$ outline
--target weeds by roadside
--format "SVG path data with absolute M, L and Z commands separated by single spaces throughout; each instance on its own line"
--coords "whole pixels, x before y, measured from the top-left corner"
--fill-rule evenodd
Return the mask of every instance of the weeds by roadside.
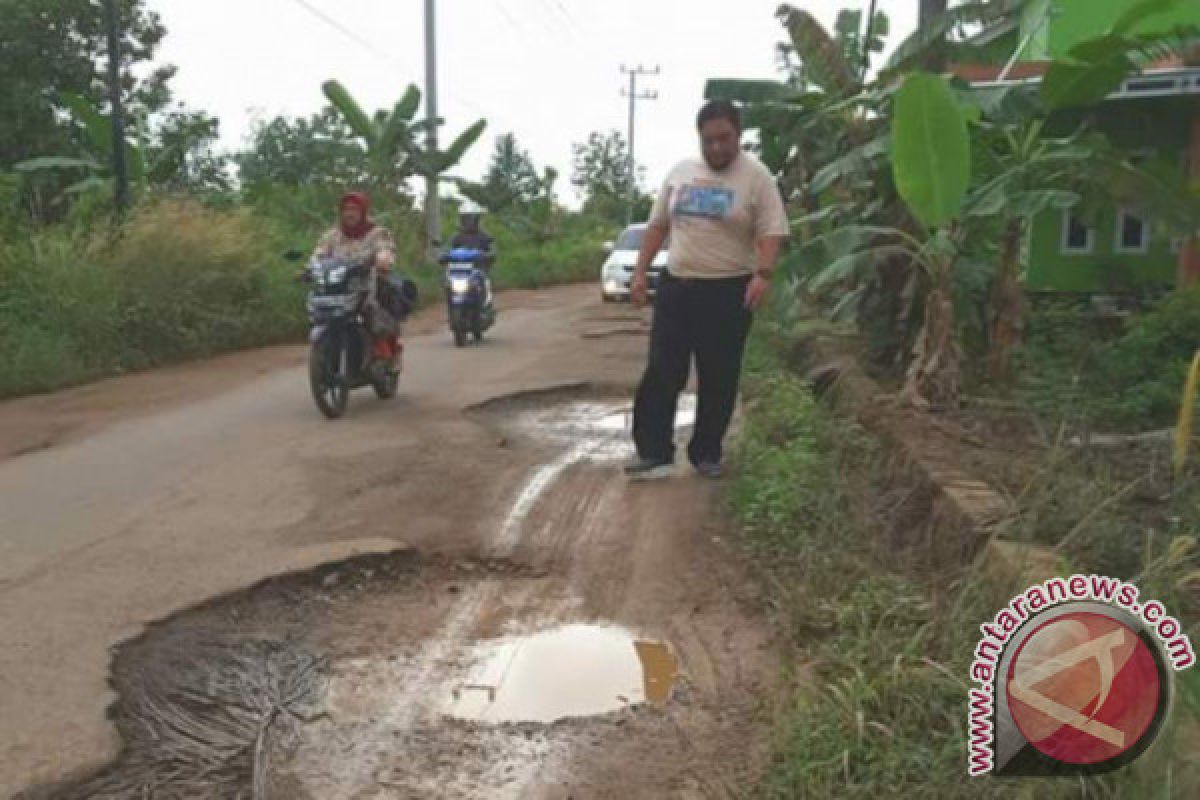
M 100 214 L 93 219 L 82 213 L 63 224 L 0 242 L 0 398 L 53 390 L 112 374 L 143 369 L 242 348 L 299 340 L 307 326 L 303 287 L 293 280 L 294 266 L 282 260 L 285 249 L 311 247 L 326 223 L 314 214 L 275 218 L 251 209 L 214 209 L 184 198 L 158 198 L 138 207 L 117 236 Z M 554 237 L 538 243 L 500 219 L 492 225 L 501 254 L 494 275 L 497 288 L 537 288 L 596 277 L 603 258 L 602 241 L 610 234 L 591 219 L 568 219 Z M 385 216 L 382 222 L 397 231 L 398 267 L 418 283 L 423 305 L 441 302 L 442 271 L 424 259 L 418 218 Z
M 896 481 L 891 462 L 872 437 L 815 402 L 803 380 L 789 371 L 778 355 L 772 331 L 759 326 L 748 354 L 746 383 L 747 415 L 737 454 L 739 468 L 730 495 L 751 561 L 766 586 L 776 624 L 790 645 L 796 690 L 777 712 L 773 758 L 754 795 L 766 798 L 886 797 L 957 798 L 1192 797 L 1199 783 L 1194 716 L 1200 686 L 1191 672 L 1181 677 L 1172 725 L 1143 759 L 1117 774 L 1084 781 L 967 779 L 965 721 L 969 659 L 979 636 L 978 625 L 1023 586 L 999 586 L 975 568 L 930 576 L 896 548 L 888 530 Z M 1068 470 L 1069 459 L 1042 463 L 1042 454 L 1032 454 L 1025 478 L 1037 487 L 1020 500 L 1027 532 L 1055 530 L 1058 541 L 1071 532 L 1066 554 L 1072 566 L 1087 571 L 1123 565 L 1148 596 L 1158 597 L 1188 620 L 1194 619 L 1197 579 L 1194 541 L 1181 528 L 1200 523 L 1196 494 L 1178 495 L 1172 536 L 1149 542 L 1129 524 L 1131 495 L 1104 503 L 1095 493 L 1113 492 L 1098 472 Z

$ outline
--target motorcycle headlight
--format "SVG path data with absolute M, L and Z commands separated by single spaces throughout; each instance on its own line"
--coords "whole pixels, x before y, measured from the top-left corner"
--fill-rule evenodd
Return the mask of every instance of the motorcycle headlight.
M 328 270 L 325 274 L 325 279 L 326 283 L 334 284 L 341 283 L 345 278 L 347 274 L 347 267 L 343 266 L 339 266 Z
M 468 278 L 456 278 L 458 277 L 450 279 L 450 286 L 452 291 L 456 293 L 463 293 L 468 291 L 470 287 L 470 282 Z

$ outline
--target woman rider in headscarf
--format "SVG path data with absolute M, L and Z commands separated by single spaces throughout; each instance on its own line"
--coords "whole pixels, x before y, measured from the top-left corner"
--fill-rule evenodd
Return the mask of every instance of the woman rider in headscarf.
M 350 192 L 343 196 L 339 204 L 339 225 L 326 232 L 319 241 L 314 252 L 314 258 L 333 258 L 372 263 L 381 276 L 389 271 L 395 260 L 395 247 L 391 233 L 384 227 L 375 225 L 369 218 L 370 198 L 363 192 Z M 376 357 L 390 361 L 398 370 L 402 347 L 397 330 L 395 335 L 376 336 L 374 343 L 374 353 Z M 376 281 L 372 280 L 368 282 L 368 308 L 373 311 L 376 307 Z

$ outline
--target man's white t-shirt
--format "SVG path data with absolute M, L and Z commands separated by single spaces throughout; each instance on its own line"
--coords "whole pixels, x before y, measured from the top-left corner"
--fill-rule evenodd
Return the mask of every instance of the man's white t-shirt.
M 753 272 L 756 265 L 755 243 L 758 239 L 769 236 L 788 236 L 789 226 L 783 202 L 772 175 L 754 155 L 742 152 L 725 170 L 715 171 L 700 157 L 679 162 L 669 173 L 652 209 L 650 223 L 657 225 L 669 225 L 671 241 L 667 268 L 675 277 L 708 279 L 744 276 Z

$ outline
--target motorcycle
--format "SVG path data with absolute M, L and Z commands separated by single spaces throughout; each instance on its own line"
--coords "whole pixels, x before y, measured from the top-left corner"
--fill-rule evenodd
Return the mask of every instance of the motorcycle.
M 477 342 L 482 341 L 484 333 L 493 326 L 496 320 L 496 312 L 492 299 L 489 279 L 482 266 L 491 257 L 485 251 L 467 248 L 456 248 L 442 255 L 439 260 L 446 267 L 445 282 L 449 326 L 457 347 L 465 347 L 469 334 Z
M 312 326 L 310 334 L 309 383 L 313 398 L 320 411 L 330 420 L 344 416 L 351 390 L 370 385 L 381 400 L 393 397 L 398 389 L 399 374 L 393 365 L 391 353 L 383 354 L 377 351 L 372 329 L 395 329 L 404 316 L 415 304 L 415 286 L 409 281 L 392 277 L 380 279 L 376 307 L 368 312 L 368 281 L 375 278 L 372 265 L 336 259 L 313 259 L 301 278 L 311 285 L 307 306 Z M 288 254 L 289 259 L 295 260 L 293 251 Z

